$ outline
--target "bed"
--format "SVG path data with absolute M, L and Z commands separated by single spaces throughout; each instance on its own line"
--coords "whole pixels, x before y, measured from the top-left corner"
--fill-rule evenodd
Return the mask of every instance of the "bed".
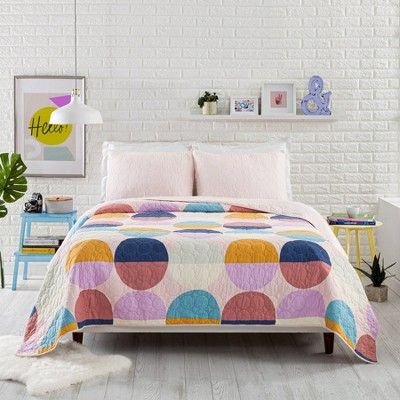
M 253 199 L 204 196 L 162 196 L 114 199 L 103 202 L 85 213 L 70 232 L 50 264 L 36 304 L 27 324 L 24 340 L 18 354 L 28 356 L 45 354 L 55 348 L 59 339 L 71 331 L 75 340 L 81 342 L 85 332 L 323 332 L 326 353 L 332 353 L 335 334 L 359 357 L 366 362 L 376 362 L 377 321 L 359 279 L 338 242 L 322 217 L 311 207 L 287 199 L 258 197 Z M 201 193 L 207 185 L 201 185 L 201 176 L 195 176 Z M 234 180 L 235 187 L 228 190 L 237 189 L 241 184 Z

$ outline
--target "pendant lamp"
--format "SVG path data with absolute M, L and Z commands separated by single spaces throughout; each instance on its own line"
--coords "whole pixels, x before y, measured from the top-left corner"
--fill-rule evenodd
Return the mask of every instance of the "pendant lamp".
M 69 124 L 99 124 L 103 123 L 101 113 L 97 110 L 84 104 L 81 99 L 80 95 L 80 91 L 77 87 L 77 0 L 74 0 L 74 52 L 75 74 L 75 88 L 72 90 L 70 103 L 53 111 L 51 114 L 49 123 L 54 125 Z

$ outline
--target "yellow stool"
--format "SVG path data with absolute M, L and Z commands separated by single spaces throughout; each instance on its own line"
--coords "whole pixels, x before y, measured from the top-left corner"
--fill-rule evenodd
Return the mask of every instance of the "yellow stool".
M 370 251 L 371 259 L 376 255 L 376 250 L 374 233 L 374 229 L 378 228 L 383 225 L 381 221 L 376 221 L 376 225 L 331 225 L 331 226 L 336 237 L 338 237 L 340 230 L 344 230 L 346 235 L 345 247 L 345 251 L 348 256 L 350 256 L 350 252 L 351 232 L 355 233 L 356 259 L 356 267 L 361 269 L 361 262 L 360 239 L 360 232 L 365 232 L 367 235 Z

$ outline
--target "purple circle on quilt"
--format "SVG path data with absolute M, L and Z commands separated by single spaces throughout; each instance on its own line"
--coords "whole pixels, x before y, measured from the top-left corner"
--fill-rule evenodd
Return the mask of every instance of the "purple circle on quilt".
M 154 320 L 165 319 L 166 315 L 166 308 L 164 302 L 158 296 L 153 293 L 147 292 L 131 292 L 122 296 L 117 302 L 114 307 L 114 318 L 125 320 Z
M 374 338 L 376 338 L 378 334 L 378 322 L 372 308 L 370 304 L 369 303 L 367 310 L 367 320 L 370 331 L 371 336 Z
M 322 294 L 315 290 L 298 290 L 287 295 L 280 303 L 277 310 L 277 317 L 281 319 L 287 319 L 307 317 L 324 317 L 325 313 L 325 305 Z
M 178 205 L 171 202 L 163 201 L 150 201 L 152 202 L 147 202 L 141 205 L 139 208 L 138 212 L 143 213 L 141 212 L 160 211 L 170 212 L 179 211 Z
M 98 262 L 94 261 L 92 262 L 81 262 L 74 264 L 70 272 L 70 282 L 76 285 L 82 289 L 92 289 L 98 286 L 106 281 L 109 277 L 113 267 L 113 264 L 108 262 Z
M 226 265 L 226 270 L 232 282 L 241 289 L 250 291 L 259 289 L 270 283 L 275 275 L 279 265 L 278 263 L 230 263 Z

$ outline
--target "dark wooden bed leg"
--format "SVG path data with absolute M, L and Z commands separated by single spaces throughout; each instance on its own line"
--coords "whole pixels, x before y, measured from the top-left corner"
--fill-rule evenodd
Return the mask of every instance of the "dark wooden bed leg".
M 83 343 L 83 332 L 73 332 L 72 335 L 73 341 L 78 343 L 81 344 Z
M 325 354 L 331 354 L 333 353 L 334 343 L 334 333 L 328 332 L 330 333 L 323 333 L 324 337 Z

